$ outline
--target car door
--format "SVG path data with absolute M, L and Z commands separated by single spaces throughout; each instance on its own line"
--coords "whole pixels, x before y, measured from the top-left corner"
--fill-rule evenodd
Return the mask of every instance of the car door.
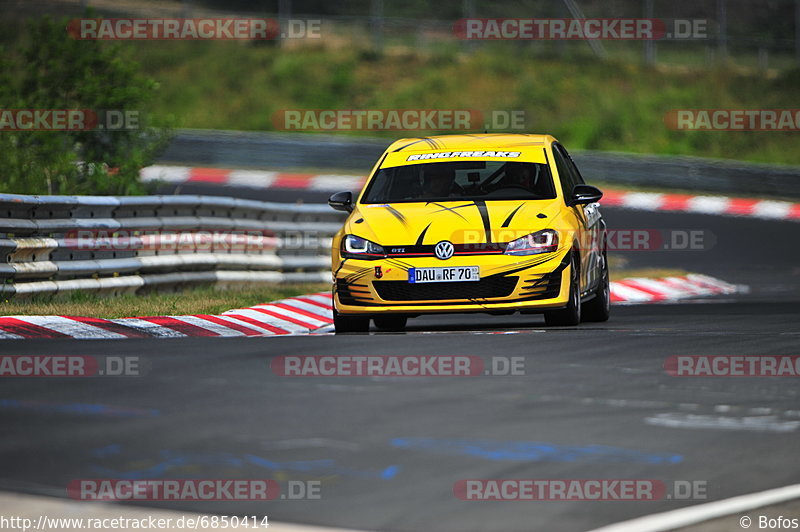
M 599 280 L 602 248 L 602 226 L 598 203 L 593 203 L 586 205 L 577 205 L 569 207 L 578 222 L 580 233 L 578 237 L 581 259 L 581 293 L 586 292 L 595 286 Z M 553 149 L 559 175 L 563 172 L 566 177 L 561 179 L 565 202 L 571 197 L 574 186 L 578 184 L 586 184 L 573 160 L 564 147 L 558 143 L 554 143 Z

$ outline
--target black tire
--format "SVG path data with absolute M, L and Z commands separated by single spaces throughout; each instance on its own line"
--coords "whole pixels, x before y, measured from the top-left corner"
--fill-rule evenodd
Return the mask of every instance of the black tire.
M 405 329 L 408 317 L 405 315 L 384 315 L 382 316 L 373 316 L 373 322 L 377 328 L 384 331 L 402 331 Z
M 574 326 L 579 324 L 581 320 L 580 281 L 579 261 L 577 252 L 573 251 L 570 266 L 570 283 L 568 304 L 565 308 L 557 310 L 545 312 L 544 316 L 546 325 L 551 326 Z
M 590 322 L 604 322 L 608 320 L 610 315 L 610 285 L 608 265 L 605 251 L 602 255 L 603 263 L 601 273 L 600 282 L 595 292 L 595 297 L 583 305 L 582 312 L 582 320 Z
M 335 334 L 362 332 L 368 332 L 370 320 L 368 316 L 354 316 L 340 315 L 334 308 L 333 313 Z

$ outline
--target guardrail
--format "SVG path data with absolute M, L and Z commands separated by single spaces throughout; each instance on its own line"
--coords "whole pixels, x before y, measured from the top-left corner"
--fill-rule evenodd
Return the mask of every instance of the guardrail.
M 324 205 L 296 205 L 211 196 L 149 196 L 127 197 L 85 196 L 31 196 L 0 194 L 0 297 L 5 298 L 69 292 L 81 290 L 115 294 L 180 289 L 190 285 L 244 285 L 272 282 L 322 282 L 330 280 L 330 239 L 343 223 L 344 215 Z
M 345 170 L 366 176 L 392 139 L 356 138 L 329 135 L 203 130 L 179 130 L 159 160 L 158 164 L 181 164 L 227 168 L 249 168 L 272 169 L 305 168 Z M 571 153 L 588 182 L 601 182 L 617 185 L 687 190 L 728 195 L 773 196 L 783 199 L 800 199 L 800 166 L 759 164 L 695 157 L 662 156 L 573 150 Z

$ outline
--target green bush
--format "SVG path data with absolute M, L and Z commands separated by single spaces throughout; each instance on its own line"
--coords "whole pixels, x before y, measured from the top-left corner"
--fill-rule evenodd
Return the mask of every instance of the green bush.
M 155 81 L 141 74 L 139 65 L 130 58 L 130 50 L 103 42 L 75 40 L 67 35 L 67 20 L 55 21 L 46 16 L 29 22 L 27 38 L 16 41 L 16 48 L 4 59 L 0 69 L 0 109 L 89 110 L 100 113 L 108 111 L 134 111 L 138 116 L 138 127 L 124 130 L 38 131 L 0 131 L 0 192 L 35 194 L 138 194 L 147 192 L 147 187 L 138 181 L 140 167 L 151 163 L 157 150 L 162 148 L 167 139 L 168 128 L 154 126 L 148 118 L 147 106 L 153 99 L 158 86 Z

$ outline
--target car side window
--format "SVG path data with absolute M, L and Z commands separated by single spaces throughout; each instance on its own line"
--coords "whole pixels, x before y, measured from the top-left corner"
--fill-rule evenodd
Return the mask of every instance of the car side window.
M 573 172 L 569 166 L 568 161 L 564 156 L 560 145 L 553 143 L 553 153 L 565 202 L 570 198 L 575 184 Z
M 565 157 L 566 162 L 570 169 L 573 176 L 573 180 L 575 184 L 586 184 L 580 172 L 577 167 L 572 158 L 563 146 L 559 146 Z

